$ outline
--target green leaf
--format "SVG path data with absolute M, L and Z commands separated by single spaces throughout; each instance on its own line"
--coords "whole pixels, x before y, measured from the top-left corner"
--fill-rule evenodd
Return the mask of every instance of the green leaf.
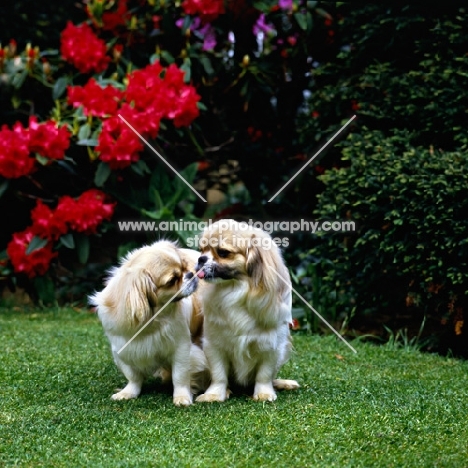
M 160 194 L 158 190 L 153 187 L 152 186 L 150 191 L 149 196 L 156 210 L 157 211 L 158 211 L 164 207 L 164 204 Z
M 181 169 L 180 173 L 184 178 L 187 182 L 192 183 L 194 180 L 196 176 L 198 167 L 198 163 L 196 162 L 186 166 L 182 171 Z M 183 181 L 178 178 L 176 179 L 180 182 L 178 183 L 183 183 Z
M 328 12 L 321 8 L 316 8 L 315 10 L 317 14 L 325 18 L 326 19 L 332 19 L 332 17 Z
M 99 164 L 95 174 L 94 181 L 95 185 L 98 187 L 102 187 L 107 180 L 111 173 L 111 169 L 109 165 L 102 161 Z
M 63 76 L 58 79 L 54 85 L 52 92 L 52 98 L 55 100 L 59 99 L 62 96 L 66 89 L 69 83 L 69 80 L 67 76 Z
M 38 162 L 43 166 L 49 165 L 50 161 L 51 160 L 39 154 L 35 154 L 35 157 Z
M 309 10 L 306 14 L 307 26 L 307 30 L 312 30 L 313 26 L 313 17 Z
M 0 198 L 7 189 L 9 184 L 9 180 L 5 180 L 0 183 Z
M 141 176 L 143 176 L 147 174 L 151 174 L 151 171 L 145 161 L 141 160 L 140 160 L 135 163 L 131 165 L 131 169 L 136 173 Z
M 78 137 L 78 140 L 82 140 L 89 139 L 89 138 L 91 134 L 91 126 L 87 123 L 86 123 L 80 127 L 77 137 Z
M 87 146 L 94 147 L 98 145 L 98 140 L 90 138 L 91 139 L 87 139 L 79 140 L 77 143 L 77 145 L 83 146 Z
M 181 201 L 187 199 L 192 200 L 195 195 L 193 191 L 181 178 L 177 176 L 173 181 L 173 185 L 175 192 L 170 201 L 168 206 L 174 206 Z M 197 163 L 193 163 L 180 171 L 180 175 L 184 178 L 187 183 L 191 185 L 196 176 L 198 165 Z
M 301 13 L 295 13 L 294 16 L 300 28 L 305 31 L 306 29 L 307 31 L 307 19 L 305 15 Z
M 75 242 L 72 234 L 70 233 L 63 235 L 60 238 L 60 242 L 66 247 L 70 249 L 76 248 L 75 247 Z
M 254 1 L 253 3 L 253 7 L 258 10 L 263 12 L 267 12 L 270 11 L 270 7 L 266 2 L 262 1 Z
M 161 51 L 161 56 L 164 60 L 165 61 L 169 64 L 171 64 L 175 62 L 175 60 L 173 56 L 168 51 L 164 50 Z
M 185 72 L 184 81 L 185 83 L 189 83 L 191 79 L 191 62 L 189 58 L 185 58 L 187 59 L 184 59 L 184 63 L 180 66 L 180 70 L 184 71 Z
M 41 238 L 35 235 L 29 244 L 26 250 L 26 255 L 28 255 L 37 250 L 44 247 L 48 242 L 48 240 L 46 239 Z
M 21 87 L 24 83 L 28 75 L 28 71 L 29 70 L 25 69 L 15 74 L 12 79 L 12 85 L 17 89 L 21 88 Z
M 171 181 L 165 169 L 162 165 L 158 165 L 155 169 L 150 180 L 149 186 L 149 190 L 148 194 L 150 198 L 155 204 L 156 209 L 160 209 L 163 204 L 170 198 L 173 191 Z M 153 195 L 156 191 L 158 194 L 158 198 L 159 199 L 155 200 Z
M 75 242 L 77 251 L 78 259 L 81 264 L 85 264 L 88 261 L 90 249 L 90 243 L 89 238 L 87 235 L 81 234 L 77 234 L 75 237 Z
M 181 30 L 183 34 L 189 29 L 192 22 L 190 15 L 186 15 L 184 18 L 183 24 Z
M 204 56 L 200 58 L 200 62 L 201 62 L 204 68 L 205 72 L 209 75 L 213 75 L 215 72 L 212 66 L 211 62 L 209 58 L 205 56 Z

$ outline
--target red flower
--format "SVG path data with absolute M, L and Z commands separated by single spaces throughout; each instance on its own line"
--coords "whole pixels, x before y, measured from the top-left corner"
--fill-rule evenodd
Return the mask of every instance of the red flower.
M 357 101 L 353 99 L 352 101 L 351 99 L 351 109 L 354 111 L 356 111 L 360 109 L 360 105 Z
M 89 73 L 94 72 L 99 73 L 105 70 L 111 58 L 106 55 L 106 44 L 94 34 L 93 30 L 85 23 L 79 26 L 75 26 L 69 21 L 65 29 L 62 31 L 60 51 L 64 59 L 72 64 L 82 73 Z
M 23 128 L 21 124 L 17 122 L 14 126 L 12 131 L 3 125 L 0 132 L 0 175 L 6 178 L 18 178 L 22 176 L 30 174 L 34 169 L 36 160 L 30 157 L 30 153 L 28 145 L 29 140 L 27 130 Z
M 225 14 L 224 1 L 222 0 L 183 0 L 182 7 L 185 13 L 189 15 L 198 15 L 203 22 L 210 22 L 217 18 L 221 14 Z
M 172 64 L 167 69 L 164 77 L 164 81 L 167 86 L 167 95 L 171 98 L 166 110 L 165 116 L 174 120 L 175 127 L 188 126 L 199 114 L 199 110 L 197 106 L 200 97 L 193 86 L 185 85 L 183 81 L 184 77 L 184 73 Z
M 293 330 L 299 330 L 301 327 L 299 320 L 293 317 L 292 322 L 289 323 L 289 328 Z
M 139 160 L 139 152 L 143 151 L 143 146 L 138 136 L 118 117 L 113 117 L 103 122 L 103 128 L 98 139 L 98 144 L 95 149 L 99 154 L 101 160 L 109 164 L 112 169 L 122 169 Z M 135 125 L 130 120 L 129 122 L 133 126 Z
M 67 232 L 68 227 L 65 219 L 39 200 L 31 213 L 31 218 L 33 223 L 30 229 L 33 234 L 49 240 L 57 240 L 59 237 Z
M 163 85 L 161 74 L 164 69 L 158 61 L 142 69 L 133 71 L 128 78 L 128 84 L 126 92 L 126 101 L 130 103 L 133 101 L 136 109 L 141 111 L 152 105 L 156 94 L 159 94 Z
M 159 129 L 159 119 L 164 118 L 172 119 L 177 127 L 189 125 L 199 114 L 197 103 L 200 99 L 194 87 L 184 83 L 184 72 L 172 64 L 165 71 L 158 61 L 140 70 L 134 71 L 129 77 L 129 81 L 125 97 L 127 102 L 133 102 L 137 113 L 147 114 L 141 121 L 141 125 L 137 131 L 148 132 L 154 139 Z
M 314 168 L 317 173 L 320 174 L 320 175 L 324 173 L 326 169 L 324 169 L 326 168 L 320 165 L 316 165 Z
M 33 116 L 29 121 L 29 150 L 32 152 L 38 152 L 41 156 L 53 159 L 63 159 L 66 151 L 70 144 L 70 138 L 71 134 L 65 126 L 59 128 L 55 122 L 50 120 L 40 124 L 37 122 L 37 118 Z
M 112 12 L 107 11 L 102 14 L 103 29 L 111 31 L 115 30 L 122 26 L 125 26 L 126 22 L 130 17 L 127 6 L 127 0 L 119 0 L 118 5 L 116 10 Z
M 56 209 L 56 215 L 61 219 L 66 220 L 71 229 L 88 234 L 93 234 L 104 219 L 111 219 L 116 204 L 104 202 L 106 197 L 104 193 L 96 189 L 92 189 L 85 192 L 76 200 L 66 195 L 60 199 Z
M 156 110 L 150 106 L 145 110 L 137 110 L 128 104 L 125 103 L 119 111 L 119 115 L 125 119 L 138 133 L 151 136 L 153 139 L 157 136 L 160 126 L 160 120 L 161 116 L 157 114 Z
M 16 273 L 25 273 L 28 277 L 32 278 L 38 275 L 44 275 L 49 268 L 51 260 L 58 254 L 52 251 L 52 245 L 48 244 L 41 248 L 39 248 L 28 254 L 25 253 L 30 243 L 34 237 L 34 232 L 29 228 L 22 232 L 13 234 L 13 238 L 7 246 L 7 254 L 9 257 Z
M 78 86 L 73 87 L 69 86 L 67 90 L 68 96 L 68 103 L 76 107 L 83 106 L 84 114 L 100 117 L 116 114 L 118 107 L 118 103 L 122 97 L 122 92 L 113 86 L 108 86 L 102 87 L 98 85 L 95 79 L 91 78 L 84 87 Z
M 210 163 L 206 161 L 199 161 L 197 167 L 197 171 L 203 171 L 209 168 L 210 167 Z

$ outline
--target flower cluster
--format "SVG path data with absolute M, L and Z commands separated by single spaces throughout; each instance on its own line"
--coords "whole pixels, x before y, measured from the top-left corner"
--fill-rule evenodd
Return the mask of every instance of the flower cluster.
M 139 159 L 139 154 L 144 148 L 138 136 L 120 119 L 119 114 L 136 129 L 138 133 L 155 138 L 159 132 L 160 122 L 163 118 L 173 120 L 175 127 L 189 126 L 199 114 L 198 103 L 200 97 L 193 86 L 184 83 L 184 72 L 174 65 L 164 68 L 158 61 L 140 70 L 136 70 L 129 74 L 127 88 L 124 92 L 111 85 L 101 87 L 93 77 L 83 86 L 68 87 L 68 103 L 75 107 L 82 107 L 85 115 L 103 118 L 102 128 L 95 149 L 101 160 L 109 164 L 112 169 L 123 169 Z
M 149 134 L 154 138 L 159 128 L 159 119 L 164 118 L 172 119 L 176 127 L 188 126 L 199 114 L 197 104 L 200 98 L 193 86 L 184 84 L 184 73 L 176 65 L 172 64 L 165 69 L 158 62 L 144 68 L 133 72 L 130 76 L 126 93 L 126 101 L 134 103 L 135 110 L 140 114 L 145 114 L 146 122 L 138 130 Z M 142 125 L 145 120 L 141 118 Z
M 186 14 L 191 15 L 198 15 L 205 24 L 214 20 L 221 14 L 225 14 L 224 1 L 222 0 L 184 0 L 181 6 Z
M 143 150 L 143 146 L 139 138 L 117 115 L 104 121 L 102 130 L 98 140 L 98 144 L 95 149 L 100 155 L 100 159 L 108 164 L 113 169 L 122 169 L 139 160 L 139 153 Z M 121 112 L 122 116 L 130 114 L 134 114 L 131 107 L 127 105 L 126 112 Z M 136 115 L 135 118 L 131 119 L 133 126 L 138 117 Z
M 26 130 L 18 123 L 16 123 L 13 130 L 8 129 L 4 124 L 0 131 L 0 175 L 6 178 L 18 178 L 22 176 L 30 174 L 34 170 L 35 164 L 35 159 L 31 157 L 28 144 L 29 140 Z
M 69 148 L 70 142 L 70 133 L 65 126 L 60 127 L 59 128 L 55 122 L 50 120 L 43 123 L 38 123 L 36 117 L 32 116 L 29 120 L 29 149 L 31 152 L 35 152 L 46 158 L 59 160 L 64 159 L 65 151 Z
M 13 126 L 13 130 L 8 129 L 4 124 L 0 130 L 0 175 L 6 178 L 12 179 L 31 174 L 35 170 L 36 159 L 30 155 L 32 152 L 49 159 L 63 159 L 70 143 L 70 133 L 66 127 L 58 127 L 55 121 L 50 120 L 43 123 L 38 123 L 36 117 L 32 116 L 29 121 L 29 128 L 25 128 L 18 122 Z
M 60 51 L 63 58 L 77 68 L 82 73 L 90 73 L 94 72 L 99 73 L 103 71 L 107 68 L 110 58 L 106 54 L 106 46 L 105 42 L 96 36 L 90 26 L 84 23 L 78 26 L 73 25 L 70 20 L 61 35 L 61 42 Z
M 110 85 L 102 87 L 98 84 L 94 78 L 91 78 L 84 87 L 78 86 L 69 86 L 67 90 L 68 94 L 68 103 L 75 107 L 83 106 L 83 111 L 86 116 L 104 117 L 116 114 L 119 102 L 122 98 L 122 94 L 120 90 Z
M 104 30 L 113 31 L 125 26 L 126 22 L 130 19 L 131 16 L 128 10 L 127 4 L 127 0 L 119 0 L 117 7 L 114 11 L 107 11 L 102 14 L 102 21 Z
M 106 197 L 104 193 L 96 189 L 92 189 L 82 193 L 78 199 L 74 199 L 68 196 L 62 197 L 59 201 L 55 213 L 64 220 L 71 230 L 87 234 L 95 234 L 98 226 L 105 220 L 109 220 L 113 215 L 115 204 L 106 202 Z
M 203 39 L 202 51 L 211 51 L 215 48 L 217 44 L 216 33 L 215 29 L 211 23 L 203 23 L 199 17 L 194 17 L 190 24 L 189 30 L 196 34 L 194 35 Z M 176 26 L 181 29 L 183 28 L 184 24 L 184 18 L 179 18 L 176 22 Z
M 25 273 L 29 278 L 45 274 L 49 267 L 51 261 L 58 253 L 53 251 L 53 242 L 71 230 L 87 234 L 95 233 L 98 226 L 106 219 L 110 219 L 114 212 L 115 204 L 106 202 L 104 193 L 98 190 L 92 189 L 85 192 L 77 199 L 64 195 L 59 201 L 56 208 L 52 209 L 39 200 L 31 213 L 32 224 L 25 231 L 13 234 L 13 238 L 7 246 L 7 252 L 16 273 Z M 45 240 L 46 244 L 28 253 L 27 251 L 30 244 L 36 236 Z
M 29 245 L 34 238 L 34 234 L 30 229 L 26 229 L 25 231 L 13 234 L 13 238 L 7 246 L 7 254 L 9 257 L 16 272 L 26 274 L 30 279 L 37 275 L 41 276 L 45 274 L 49 268 L 51 260 L 58 254 L 52 250 L 52 244 L 48 244 L 43 247 L 36 249 L 30 253 L 26 253 Z

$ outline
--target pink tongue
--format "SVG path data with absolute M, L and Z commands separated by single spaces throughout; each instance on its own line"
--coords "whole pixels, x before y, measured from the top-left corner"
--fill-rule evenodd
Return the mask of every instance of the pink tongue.
M 202 279 L 204 278 L 205 274 L 203 270 L 201 270 L 197 272 L 197 276 Z

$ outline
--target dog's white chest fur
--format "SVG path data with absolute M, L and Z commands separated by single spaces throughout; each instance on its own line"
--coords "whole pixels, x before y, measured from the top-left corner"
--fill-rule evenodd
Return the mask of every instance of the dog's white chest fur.
M 127 334 L 114 334 L 106 330 L 106 333 L 111 344 L 112 352 L 114 356 L 118 353 L 120 359 L 146 375 L 153 375 L 158 369 L 162 367 L 166 368 L 172 366 L 172 357 L 175 351 L 175 343 L 170 334 L 174 327 L 169 323 L 160 320 L 152 330 L 145 331 L 132 339 L 131 343 L 132 336 Z
M 259 309 L 255 309 L 255 301 L 249 298 L 249 290 L 248 283 L 236 284 L 213 284 L 207 291 L 205 298 L 205 344 L 213 345 L 218 349 L 226 349 L 226 360 L 236 380 L 241 384 L 245 385 L 252 383 L 259 364 L 266 355 L 279 353 L 278 362 L 274 366 L 279 365 L 286 357 L 289 347 L 289 326 L 286 317 L 282 317 L 279 323 L 277 319 L 280 310 L 271 310 L 267 317 L 258 314 Z M 279 307 L 278 302 L 273 302 L 272 308 Z

